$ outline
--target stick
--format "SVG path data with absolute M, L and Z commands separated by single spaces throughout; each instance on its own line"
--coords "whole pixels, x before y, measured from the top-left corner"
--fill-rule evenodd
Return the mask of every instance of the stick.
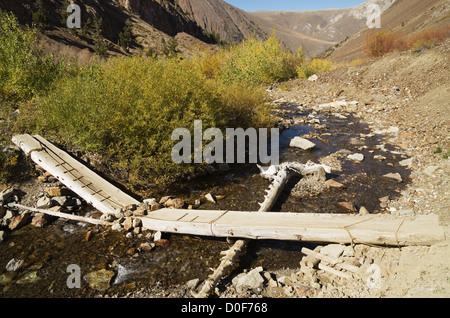
M 307 255 L 308 255 L 326 262 L 341 269 L 342 269 L 355 273 L 359 271 L 359 268 L 355 266 L 343 263 L 342 262 L 342 261 L 336 258 L 330 256 L 324 255 L 306 248 L 302 248 L 301 252 Z
M 352 277 L 351 275 L 347 274 L 335 269 L 321 263 L 319 263 L 318 268 L 330 273 L 342 278 L 349 279 L 353 278 Z
M 61 218 L 63 218 L 71 220 L 76 221 L 93 224 L 96 225 L 103 225 L 108 226 L 112 225 L 112 223 L 96 219 L 85 217 L 78 216 L 65 213 L 57 212 L 48 210 L 40 209 L 33 208 L 18 204 L 8 204 L 9 207 L 14 207 L 34 212 L 42 213 Z

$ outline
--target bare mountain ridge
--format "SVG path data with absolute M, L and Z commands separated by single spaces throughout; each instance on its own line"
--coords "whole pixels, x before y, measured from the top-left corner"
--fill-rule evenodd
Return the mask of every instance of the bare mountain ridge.
M 270 36 L 275 27 L 278 36 L 286 48 L 296 52 L 301 45 L 308 56 L 313 57 L 358 31 L 366 24 L 367 8 L 369 4 L 375 3 L 380 5 L 383 12 L 396 0 L 369 0 L 356 7 L 345 9 L 335 9 L 311 11 L 268 11 L 246 12 L 231 5 L 222 0 L 177 0 L 178 5 L 185 11 L 189 13 L 205 31 L 219 35 L 220 39 L 233 43 L 237 43 L 253 35 L 259 38 L 264 39 Z

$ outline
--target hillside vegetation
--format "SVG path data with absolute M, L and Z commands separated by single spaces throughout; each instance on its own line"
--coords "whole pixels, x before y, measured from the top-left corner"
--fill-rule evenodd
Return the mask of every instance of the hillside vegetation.
M 2 13 L 0 17 L 1 33 L 0 57 L 2 61 L 0 89 L 2 128 L 2 143 L 7 146 L 13 133 L 33 133 L 40 134 L 71 149 L 78 149 L 88 157 L 95 157 L 99 167 L 106 167 L 111 176 L 135 191 L 144 191 L 154 186 L 163 187 L 195 172 L 198 166 L 174 164 L 171 159 L 171 150 L 175 143 L 171 138 L 172 131 L 177 128 L 188 128 L 193 131 L 194 120 L 202 118 L 204 127 L 233 127 L 273 127 L 272 108 L 266 98 L 265 85 L 296 77 L 296 68 L 301 61 L 295 56 L 283 50 L 275 34 L 263 43 L 253 38 L 238 45 L 222 49 L 214 54 L 206 52 L 201 56 L 191 59 L 183 59 L 175 52 L 159 59 L 151 56 L 125 56 L 96 61 L 81 67 L 75 66 L 62 59 L 56 59 L 35 49 L 36 33 L 32 28 L 21 28 L 13 14 Z M 17 155 L 9 156 L 6 151 L 2 151 L 2 179 L 11 178 Z

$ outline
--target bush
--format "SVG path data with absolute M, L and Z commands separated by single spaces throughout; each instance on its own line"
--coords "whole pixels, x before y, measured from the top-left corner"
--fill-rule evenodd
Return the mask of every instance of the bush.
M 298 76 L 302 78 L 306 78 L 306 79 L 315 74 L 319 74 L 320 73 L 329 71 L 335 68 L 336 67 L 330 60 L 326 59 L 313 59 L 312 61 L 306 62 L 297 67 L 297 72 Z
M 416 53 L 433 47 L 446 39 L 450 36 L 450 24 L 447 24 L 440 27 L 425 30 L 415 34 L 408 38 L 402 37 L 391 31 L 382 30 L 374 33 L 368 33 L 366 36 L 366 54 L 370 57 L 378 57 L 396 51 L 400 51 L 411 50 Z
M 382 30 L 375 33 L 368 33 L 366 36 L 366 52 L 369 57 L 379 57 L 384 55 L 393 51 L 397 48 L 397 43 L 399 36 L 395 33 L 391 31 Z
M 172 131 L 177 128 L 188 128 L 193 132 L 194 119 L 203 119 L 203 127 L 260 127 L 269 125 L 270 118 L 270 108 L 266 106 L 263 92 L 243 83 L 226 84 L 216 80 L 207 79 L 199 70 L 198 65 L 193 61 L 173 59 L 161 60 L 137 56 L 128 58 L 117 58 L 81 70 L 76 76 L 63 78 L 47 96 L 38 100 L 36 105 L 30 104 L 22 110 L 20 116 L 25 119 L 34 118 L 32 125 L 36 131 L 54 140 L 75 145 L 83 151 L 101 154 L 112 170 L 114 177 L 129 185 L 136 192 L 153 184 L 165 186 L 194 171 L 195 165 L 179 165 L 172 162 L 171 151 L 176 142 L 171 140 Z
M 221 64 L 220 75 L 225 82 L 239 82 L 244 81 L 255 85 L 266 84 L 271 84 L 296 77 L 296 68 L 299 63 L 297 58 L 290 52 L 283 49 L 279 40 L 274 33 L 270 38 L 262 42 L 255 38 L 251 38 L 238 45 L 229 48 L 226 52 L 222 52 L 221 56 L 224 60 Z
M 13 14 L 0 12 L 0 113 L 9 111 L 12 107 L 16 107 L 19 102 L 29 99 L 38 94 L 41 94 L 47 91 L 54 80 L 61 75 L 64 70 L 64 66 L 63 62 L 55 62 L 52 56 L 44 56 L 41 52 L 36 49 L 36 38 L 35 33 L 31 28 L 20 28 L 18 22 Z

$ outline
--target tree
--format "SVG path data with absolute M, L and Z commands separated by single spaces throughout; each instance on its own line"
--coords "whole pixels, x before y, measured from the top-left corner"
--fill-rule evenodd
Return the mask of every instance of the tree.
M 119 35 L 119 44 L 127 53 L 129 50 L 129 48 L 134 39 L 133 37 L 132 30 L 132 21 L 129 19 L 127 19 L 124 26 L 123 30 Z
M 103 22 L 102 18 L 95 18 L 93 22 L 93 34 L 92 38 L 94 42 L 94 50 L 97 55 L 105 59 L 108 55 L 108 49 L 109 47 L 106 41 L 103 36 Z
M 48 25 L 48 18 L 47 13 L 44 7 L 43 2 L 42 0 L 36 0 L 34 4 L 35 10 L 37 10 L 32 13 L 32 22 L 37 28 L 41 30 L 46 28 Z
M 176 56 L 179 52 L 179 51 L 177 48 L 179 43 L 178 42 L 173 36 L 167 43 L 163 37 L 161 41 L 162 45 L 162 49 L 163 53 L 166 57 L 172 57 Z

